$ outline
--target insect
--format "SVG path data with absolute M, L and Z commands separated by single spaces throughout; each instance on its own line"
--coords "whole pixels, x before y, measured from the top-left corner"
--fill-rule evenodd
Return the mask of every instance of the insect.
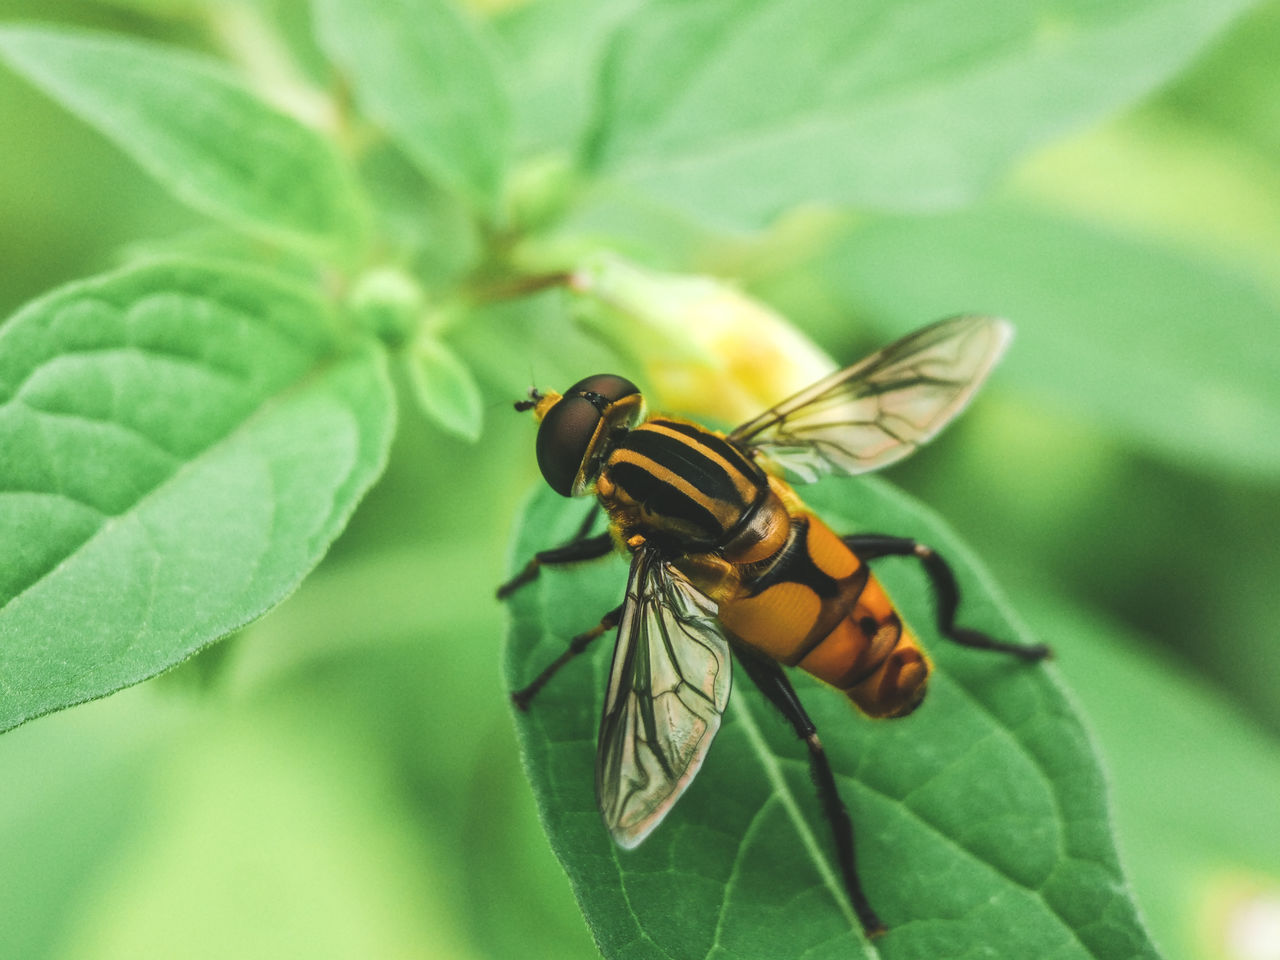
M 954 624 L 960 593 L 950 567 L 933 549 L 911 538 L 869 533 L 840 537 L 806 508 L 784 475 L 797 483 L 876 470 L 904 457 L 935 435 L 963 409 L 1006 348 L 1013 330 L 1003 319 L 962 315 L 932 324 L 817 382 L 725 435 L 680 418 L 646 415 L 643 398 L 634 383 L 615 375 L 588 376 L 562 393 L 533 391 L 515 407 L 538 418 L 537 459 L 547 484 L 564 496 L 594 495 L 610 520 L 607 532 L 590 536 L 594 509 L 571 542 L 537 553 L 497 594 L 504 598 L 536 577 L 542 567 L 591 559 L 619 549 L 631 555 L 625 599 L 593 628 L 572 638 L 566 650 L 512 699 L 523 710 L 559 669 L 615 625 L 617 637 L 598 735 L 596 783 L 600 811 L 615 842 L 632 849 L 655 829 L 689 785 L 703 762 L 729 700 L 732 655 L 808 746 L 811 770 L 834 841 L 847 896 L 867 935 L 886 930 L 863 891 L 856 868 L 853 827 L 814 725 L 782 668 L 798 666 L 843 692 L 866 715 L 886 718 L 907 716 L 922 702 L 932 664 L 867 565 L 877 557 L 906 556 L 919 559 L 935 593 L 938 631 L 951 642 L 1035 661 L 1049 654 L 1048 647 L 1012 645 Z

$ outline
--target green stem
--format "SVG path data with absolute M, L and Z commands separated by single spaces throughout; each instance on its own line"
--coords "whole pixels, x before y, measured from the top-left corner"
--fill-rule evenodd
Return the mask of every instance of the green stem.
M 486 285 L 478 285 L 471 290 L 471 298 L 477 303 L 485 303 L 528 296 L 556 287 L 567 285 L 571 275 L 569 271 L 558 271 L 549 273 L 506 278 Z

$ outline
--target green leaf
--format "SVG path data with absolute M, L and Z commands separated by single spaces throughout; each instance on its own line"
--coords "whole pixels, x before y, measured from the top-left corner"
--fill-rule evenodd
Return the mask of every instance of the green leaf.
M 1252 887 L 1263 886 L 1273 904 L 1280 895 L 1280 832 L 1275 830 L 1275 798 L 1280 795 L 1280 754 L 1276 739 L 1242 714 L 1235 698 L 1211 687 L 1202 677 L 1185 674 L 1151 652 L 1158 646 L 1089 611 L 1084 605 L 1047 592 L 1032 597 L 1026 607 L 1031 623 L 1042 625 L 1044 635 L 1062 636 L 1057 659 L 1087 712 L 1111 771 L 1118 836 L 1138 895 L 1154 935 L 1171 960 L 1241 956 L 1240 944 L 1248 941 L 1248 895 Z M 1261 665 L 1233 654 L 1233 661 L 1246 668 Z
M 0 730 L 46 712 L 107 694 L 155 674 L 264 612 L 287 594 L 320 559 L 384 464 L 394 418 L 384 359 L 376 345 L 343 345 L 323 304 L 306 291 L 249 272 L 172 262 L 147 265 L 68 286 L 31 304 L 0 327 L 0 535 L 7 554 L 0 572 Z
M 156 811 L 139 809 L 154 792 L 147 789 L 152 758 L 190 730 L 194 714 L 192 702 L 164 696 L 156 688 L 145 686 L 79 710 L 66 712 L 9 734 L 0 743 L 0 778 L 23 787 L 6 791 L 0 801 L 0 845 L 5 851 L 0 897 L 0 915 L 4 916 L 5 953 L 14 958 L 45 960 L 67 955 L 67 937 L 102 887 L 103 873 L 122 863 L 137 844 L 138 824 L 162 822 Z
M 416 398 L 422 411 L 443 428 L 456 435 L 473 442 L 479 439 L 483 417 L 483 405 L 479 389 L 469 367 L 443 342 L 433 336 L 423 335 L 415 341 L 405 357 Z
M 966 311 L 995 313 L 1012 319 L 1019 335 L 998 377 L 1075 419 L 1085 419 L 1165 457 L 1254 475 L 1273 476 L 1280 470 L 1280 444 L 1261 439 L 1280 437 L 1280 384 L 1273 359 L 1280 354 L 1278 307 L 1246 280 L 1219 267 L 1068 219 L 1004 205 L 933 218 L 896 218 L 870 223 L 850 235 L 826 262 L 826 276 L 857 314 L 870 315 L 887 328 L 907 330 L 932 317 Z
M 656 0 L 640 9 L 619 31 L 605 67 L 591 156 L 599 168 L 664 200 L 730 225 L 757 225 L 796 203 L 822 202 L 885 210 L 929 210 L 969 201 L 1027 148 L 1091 122 L 1148 94 L 1184 66 L 1252 0 L 1123 0 L 1102 4 L 1089 0 L 935 0 L 907 5 L 891 0 L 832 5 L 828 0 Z
M 494 19 L 494 28 L 510 98 L 515 106 L 516 140 L 528 152 L 575 148 L 589 120 L 599 62 L 611 30 L 632 10 L 638 7 L 641 0 L 615 0 L 606 4 L 595 0 L 540 0 L 520 5 Z
M 492 216 L 498 205 L 505 166 L 508 116 L 505 94 L 487 50 L 473 25 L 447 0 L 314 0 L 313 4 L 320 43 L 349 76 L 362 111 L 372 120 L 384 128 L 427 174 L 466 194 L 483 212 Z
M 543 822 L 605 956 L 630 958 L 935 957 L 1153 958 L 1157 955 L 1139 922 L 1113 849 L 1104 778 L 1090 741 L 1051 664 L 1031 666 L 997 655 L 957 647 L 936 638 L 923 574 L 915 563 L 899 559 L 878 567 L 878 573 L 934 658 L 937 668 L 926 703 L 907 720 L 871 721 L 856 713 L 843 696 L 796 671 L 795 685 L 821 733 L 857 830 L 859 868 L 870 899 L 891 930 L 884 939 L 867 945 L 848 907 L 829 851 L 831 838 L 809 779 L 805 752 L 788 727 L 740 672 L 725 721 L 700 776 L 654 835 L 629 854 L 612 847 L 595 806 L 592 750 L 609 662 L 608 651 L 598 648 L 565 668 L 516 723 Z M 881 482 L 837 480 L 806 489 L 806 499 L 837 531 L 876 530 L 918 537 L 951 561 L 964 595 L 961 622 L 1001 637 L 1031 643 L 973 556 L 940 521 Z M 520 687 L 564 649 L 567 638 L 589 627 L 621 598 L 626 572 L 617 558 L 568 570 L 548 571 L 513 599 L 506 677 L 510 689 Z M 530 504 L 515 545 L 515 563 L 570 536 L 585 508 L 543 490 Z
M 332 249 L 352 242 L 360 222 L 349 174 L 328 143 L 319 134 L 261 102 L 216 60 L 138 40 L 62 29 L 27 26 L 0 26 L 0 58 L 122 149 L 177 198 L 204 213 L 255 233 L 305 246 Z
M 352 284 L 347 303 L 351 317 L 358 326 L 392 348 L 397 348 L 406 342 L 420 324 L 425 305 L 424 293 L 421 286 L 411 274 L 397 267 L 381 266 L 368 271 L 356 279 Z
M 1194 123 L 1211 127 L 1231 140 L 1236 146 L 1247 145 L 1273 164 L 1280 151 L 1280 104 L 1275 96 L 1275 66 L 1280 53 L 1280 8 L 1274 2 L 1257 4 L 1250 15 L 1240 20 L 1225 39 L 1201 59 L 1161 97 L 1159 103 L 1185 114 Z
M 177 18 L 199 16 L 202 12 L 206 0 L 95 0 L 97 6 L 117 7 L 127 11 L 160 17 L 167 16 Z
M 383 762 L 352 729 L 335 727 L 276 705 L 273 709 L 220 711 L 215 721 L 154 753 L 146 781 L 151 788 L 130 793 L 140 822 L 128 848 L 98 867 L 96 888 L 80 907 L 60 944 L 62 955 L 94 960 L 181 956 L 193 960 L 290 955 L 318 960 L 426 957 L 441 960 L 476 960 L 457 919 L 459 892 L 440 875 L 445 864 L 436 845 L 408 819 Z M 245 905 L 266 899 L 270 909 L 247 909 Z
M 1250 274 L 1260 289 L 1280 294 L 1280 167 L 1270 158 L 1241 147 L 1240 141 L 1206 130 L 1201 120 L 1181 120 L 1169 111 L 1148 110 L 1058 143 L 1020 164 L 1011 180 L 1018 198 L 1129 234 L 1143 235 L 1202 261 L 1218 261 Z

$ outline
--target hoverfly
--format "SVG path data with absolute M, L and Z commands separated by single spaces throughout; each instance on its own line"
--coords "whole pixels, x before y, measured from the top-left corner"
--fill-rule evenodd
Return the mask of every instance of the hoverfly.
M 812 776 L 832 829 L 847 896 L 868 936 L 885 930 L 863 891 L 855 867 L 852 825 L 815 728 L 781 667 L 798 666 L 845 693 L 860 710 L 872 717 L 903 717 L 921 705 L 932 665 L 866 563 L 883 556 L 913 556 L 922 563 L 936 597 L 938 632 L 956 643 L 1038 661 L 1049 648 L 1008 644 L 954 624 L 960 594 L 944 558 L 914 539 L 880 534 L 837 535 L 806 508 L 783 475 L 799 483 L 875 470 L 901 459 L 934 436 L 965 407 L 1008 345 L 1013 329 L 1003 319 L 964 315 L 930 325 L 817 382 L 726 435 L 675 417 L 648 415 L 636 385 L 616 375 L 592 375 L 560 393 L 532 391 L 515 409 L 533 410 L 538 421 L 537 460 L 547 484 L 564 496 L 594 495 L 610 519 L 608 532 L 589 536 L 595 510 L 570 542 L 539 553 L 497 593 L 503 598 L 536 577 L 541 567 L 601 557 L 617 548 L 631 555 L 624 602 L 584 633 L 513 699 L 522 710 L 563 665 L 616 625 L 617 638 L 598 736 L 596 782 L 600 810 L 612 838 L 623 848 L 634 848 L 656 828 L 691 782 L 702 763 L 730 699 L 730 652 L 808 746 Z

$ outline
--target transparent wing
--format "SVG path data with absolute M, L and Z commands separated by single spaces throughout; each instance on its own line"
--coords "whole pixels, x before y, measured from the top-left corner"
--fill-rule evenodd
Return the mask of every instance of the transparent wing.
M 669 567 L 649 548 L 641 548 L 633 558 L 599 733 L 596 768 L 597 792 L 602 815 L 615 841 L 624 848 L 634 848 L 656 827 L 690 783 L 704 760 L 729 698 L 731 670 L 728 641 L 716 617 L 716 606 Z
M 728 438 L 734 443 L 763 455 L 785 469 L 796 482 L 812 482 L 827 474 L 853 475 L 874 470 L 903 458 L 937 434 L 966 405 L 1004 351 L 1012 336 L 1012 326 L 1002 319 L 983 316 L 960 316 L 935 323 L 903 338 L 854 365 L 830 375 L 737 428 Z

